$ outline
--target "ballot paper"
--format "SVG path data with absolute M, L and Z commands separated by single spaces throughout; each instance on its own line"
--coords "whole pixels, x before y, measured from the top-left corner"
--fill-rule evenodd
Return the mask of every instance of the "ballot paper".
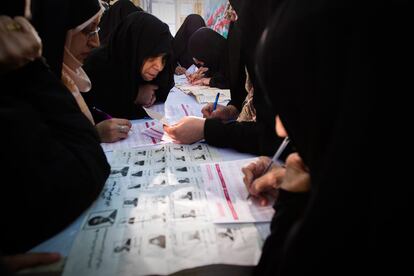
M 175 85 L 187 85 L 188 83 L 188 81 L 186 75 L 182 74 L 184 75 L 174 75 L 174 79 Z
M 236 224 L 224 225 L 212 223 L 208 206 L 200 164 L 219 160 L 218 152 L 205 144 L 183 145 L 166 144 L 143 148 L 115 151 L 111 160 L 111 173 L 99 197 L 87 213 L 64 268 L 63 276 L 94 275 L 98 276 L 170 274 L 181 270 L 201 266 L 215 264 L 256 265 L 260 257 L 262 243 L 260 235 L 253 224 Z
M 229 89 L 221 89 L 205 86 L 199 86 L 193 85 L 187 84 L 189 85 L 176 85 L 176 87 L 186 94 L 194 96 L 196 98 L 197 102 L 201 104 L 210 103 L 214 102 L 216 97 L 217 93 L 220 93 L 219 100 L 218 102 L 223 104 L 229 102 L 231 99 L 231 94 Z
M 191 105 L 182 103 L 184 104 L 172 105 L 167 105 L 163 108 L 165 109 L 163 113 L 162 113 L 158 110 L 153 109 L 152 107 L 148 108 L 144 108 L 144 109 L 151 118 L 160 122 L 160 123 L 168 126 L 176 123 L 181 119 L 186 116 L 195 116 L 196 113 Z
M 123 149 L 133 148 L 152 145 L 161 144 L 169 142 L 167 138 L 163 140 L 158 138 L 149 136 L 144 133 L 144 129 L 145 130 L 155 124 L 152 120 L 147 120 L 141 121 L 132 122 L 132 127 L 129 133 L 127 138 L 113 143 L 101 143 L 102 148 L 105 152 Z
M 240 160 L 232 161 L 208 164 L 204 164 L 200 166 L 203 177 L 204 188 L 208 199 L 210 212 L 213 222 L 218 223 L 239 223 L 262 222 L 270 222 L 274 214 L 273 203 L 265 207 L 261 206 L 251 198 L 247 200 L 248 192 L 243 181 L 243 175 L 241 171 L 242 167 L 256 160 L 257 159 L 244 159 Z
M 147 136 L 155 139 L 158 140 L 166 142 L 173 142 L 173 140 L 165 131 L 164 133 L 163 124 L 159 122 L 154 120 L 148 127 L 142 130 L 142 133 Z
M 198 71 L 198 67 L 196 65 L 192 64 L 186 71 L 186 74 L 192 74 Z

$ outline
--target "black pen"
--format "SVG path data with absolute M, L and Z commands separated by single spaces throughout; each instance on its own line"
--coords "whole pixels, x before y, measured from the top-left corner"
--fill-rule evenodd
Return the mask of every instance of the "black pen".
M 264 175 L 269 171 L 273 164 L 277 162 L 277 161 L 280 157 L 283 152 L 289 143 L 290 141 L 289 137 L 285 137 L 285 138 L 277 150 L 272 158 L 270 163 L 268 165 L 264 171 L 265 172 L 261 175 Z M 249 193 L 246 199 L 247 201 L 251 196 L 251 194 Z

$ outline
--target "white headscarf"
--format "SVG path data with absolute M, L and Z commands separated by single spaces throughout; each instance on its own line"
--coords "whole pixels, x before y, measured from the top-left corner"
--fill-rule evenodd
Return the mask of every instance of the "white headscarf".
M 84 115 L 90 120 L 92 124 L 95 124 L 93 117 L 82 96 L 80 92 L 88 92 L 91 88 L 91 83 L 89 78 L 85 72 L 82 68 L 82 63 L 71 53 L 70 48 L 71 43 L 73 35 L 77 34 L 81 31 L 97 18 L 101 16 L 104 11 L 103 7 L 100 3 L 101 9 L 95 15 L 85 22 L 75 28 L 68 31 L 66 37 L 64 52 L 64 55 L 62 71 L 62 80 L 66 87 L 71 91 Z

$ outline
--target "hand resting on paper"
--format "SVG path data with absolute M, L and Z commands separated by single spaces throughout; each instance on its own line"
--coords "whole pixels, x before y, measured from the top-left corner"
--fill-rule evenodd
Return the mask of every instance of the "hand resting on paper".
M 134 102 L 135 104 L 146 107 L 147 108 L 151 106 L 155 103 L 156 99 L 156 95 L 155 91 L 158 89 L 158 86 L 153 84 L 140 85 L 138 93 Z
M 122 119 L 115 118 L 111 119 L 105 120 L 99 123 L 95 126 L 101 140 L 101 142 L 108 143 L 110 143 L 118 141 L 127 137 L 132 125 L 130 121 L 126 119 Z
M 194 85 L 206 86 L 210 86 L 210 84 L 211 78 L 201 78 L 201 79 L 193 81 L 193 82 L 190 83 Z
M 262 175 L 271 161 L 271 159 L 267 157 L 260 157 L 258 161 L 250 164 L 242 169 L 244 176 L 243 180 L 249 193 L 258 200 L 259 204 L 263 206 L 267 205 L 269 201 L 269 197 L 275 197 L 277 189 L 283 189 L 290 192 L 307 192 L 310 188 L 310 176 L 308 170 L 300 157 L 297 153 L 294 153 L 289 155 L 286 161 L 286 165 L 283 167 L 277 164 L 273 164 L 270 170 L 266 174 Z
M 200 67 L 195 73 L 187 75 L 188 82 L 191 84 L 195 83 L 194 82 L 199 80 L 205 77 L 205 73 L 209 70 L 207 67 Z
M 205 120 L 206 119 L 192 116 L 186 116 L 180 120 L 177 124 L 170 126 L 164 125 L 164 131 L 172 138 L 175 143 L 184 144 L 191 144 L 201 140 L 204 138 L 204 128 Z
M 225 122 L 226 121 L 234 120 L 238 118 L 239 113 L 236 107 L 232 105 L 225 106 L 218 104 L 215 111 L 213 111 L 214 107 L 214 103 L 209 103 L 203 107 L 201 111 L 203 115 L 204 118 L 216 118 L 221 120 Z
M 175 70 L 175 74 L 177 75 L 181 75 L 185 74 L 187 69 L 181 66 L 177 66 Z

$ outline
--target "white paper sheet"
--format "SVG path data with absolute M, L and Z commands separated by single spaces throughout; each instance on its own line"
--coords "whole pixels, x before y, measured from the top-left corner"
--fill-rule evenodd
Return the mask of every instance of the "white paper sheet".
M 150 126 L 149 126 L 142 131 L 143 134 L 149 137 L 151 137 L 164 142 L 173 142 L 173 139 L 164 131 L 162 123 L 161 123 L 157 121 L 153 121 Z
M 102 148 L 105 152 L 110 151 L 124 149 L 133 148 L 152 145 L 161 144 L 168 142 L 169 141 L 162 141 L 153 137 L 150 137 L 144 134 L 143 135 L 143 130 L 149 127 L 153 124 L 153 120 L 140 120 L 138 121 L 132 121 L 132 127 L 130 132 L 127 138 L 114 143 L 101 143 Z
M 192 74 L 198 71 L 198 67 L 196 65 L 192 64 L 186 71 L 186 74 Z
M 263 207 L 259 205 L 251 199 L 247 200 L 248 193 L 243 181 L 243 175 L 240 169 L 256 159 L 245 159 L 241 160 L 224 162 L 201 165 L 204 186 L 207 193 L 212 219 L 215 223 L 240 223 L 263 222 L 270 222 L 274 214 L 273 204 Z
M 168 126 L 176 123 L 182 118 L 186 116 L 196 116 L 196 113 L 191 105 L 184 103 L 179 103 L 181 104 L 173 105 L 165 105 L 164 110 L 165 108 L 164 113 L 162 113 L 151 108 L 144 108 L 144 109 L 151 118 L 156 120 L 163 124 L 168 125 Z
M 198 103 L 202 104 L 214 102 L 216 97 L 217 93 L 220 92 L 219 102 L 222 103 L 226 103 L 231 100 L 231 96 L 230 91 L 229 89 L 220 89 L 212 87 L 204 86 L 199 86 L 188 84 L 180 84 L 182 85 L 177 85 L 175 86 L 188 95 L 193 95 L 196 99 Z
M 112 152 L 111 173 L 103 190 L 84 220 L 65 267 L 63 276 L 94 275 L 107 276 L 126 275 L 170 274 L 183 269 L 212 264 L 256 265 L 261 255 L 261 238 L 253 224 L 216 225 L 212 223 L 209 212 L 207 198 L 203 188 L 203 181 L 199 164 L 219 159 L 217 151 L 204 144 L 192 145 L 166 145 Z

